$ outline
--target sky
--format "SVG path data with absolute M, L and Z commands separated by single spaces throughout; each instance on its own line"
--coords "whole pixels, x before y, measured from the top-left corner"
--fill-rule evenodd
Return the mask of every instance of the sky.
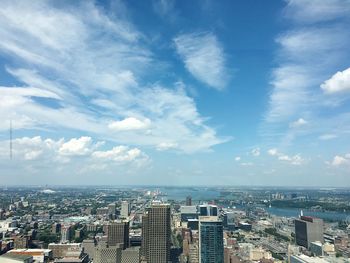
M 0 185 L 177 185 L 205 186 L 218 185 L 350 187 L 350 0 L 279 0 L 265 1 L 253 0 L 223 1 L 205 0 L 170 0 L 34 1 L 3 0 L 0 12 Z M 12 125 L 12 142 L 9 136 Z

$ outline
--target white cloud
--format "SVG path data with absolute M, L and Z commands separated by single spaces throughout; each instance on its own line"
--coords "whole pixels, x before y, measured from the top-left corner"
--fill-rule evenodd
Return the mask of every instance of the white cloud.
M 350 6 L 348 0 L 323 0 L 321 1 L 317 0 L 287 0 L 287 7 L 285 11 L 289 17 L 297 22 L 302 23 L 313 23 L 325 21 L 335 20 L 343 17 L 348 15 L 350 11 Z
M 327 93 L 331 94 L 335 93 L 350 92 L 350 68 L 347 69 L 341 72 L 339 71 L 333 75 L 330 79 L 326 80 L 322 85 L 321 83 L 321 89 Z
M 348 1 L 339 0 L 331 1 L 316 1 L 288 0 L 283 14 L 290 26 L 288 30 L 283 32 L 276 38 L 279 48 L 276 54 L 277 67 L 272 69 L 271 85 L 272 89 L 270 96 L 268 110 L 260 129 L 261 134 L 269 139 L 280 140 L 280 144 L 286 146 L 291 145 L 293 140 L 306 135 L 328 133 L 339 128 L 333 125 L 340 112 L 325 116 L 323 112 L 331 107 L 338 107 L 349 97 L 329 96 L 320 89 L 320 84 L 324 82 L 324 77 L 334 73 L 334 68 L 344 67 L 350 43 L 350 33 L 347 27 L 347 21 L 350 17 Z M 298 120 L 301 116 L 305 116 L 306 120 L 312 120 L 312 125 L 308 125 L 301 129 L 288 129 L 293 126 L 289 120 Z M 345 120 L 344 127 L 350 123 L 350 117 Z M 298 121 L 294 124 L 305 124 Z M 329 21 L 326 23 L 318 23 L 323 21 Z
M 22 87 L 24 88 L 18 87 L 15 88 L 11 87 L 1 87 L 0 85 L 0 94 L 2 98 L 5 97 L 21 97 L 26 98 L 35 97 L 48 98 L 57 99 L 61 99 L 58 95 L 50 91 L 43 89 L 36 88 L 32 87 Z M 6 102 L 4 99 L 2 102 Z
M 279 122 L 287 120 L 298 115 L 303 115 L 303 112 L 309 110 L 311 107 L 319 105 L 321 100 L 325 100 L 327 98 L 322 98 L 322 94 L 319 89 L 319 85 L 323 80 L 325 72 L 332 70 L 345 50 L 348 42 L 350 44 L 350 35 L 342 28 L 311 28 L 305 27 L 295 31 L 291 30 L 277 38 L 277 43 L 280 44 L 279 56 L 278 56 L 280 64 L 277 68 L 273 69 L 271 83 L 273 87 L 273 91 L 270 96 L 270 108 L 266 117 L 267 122 Z M 314 64 L 319 64 L 319 67 L 315 68 Z M 316 96 L 319 100 L 313 100 Z
M 241 158 L 242 157 L 239 156 L 235 157 L 235 161 L 237 161 L 237 162 L 241 160 Z
M 176 143 L 168 142 L 163 142 L 159 144 L 158 143 L 157 150 L 161 151 L 170 150 L 168 149 L 173 149 L 177 148 L 178 145 Z
M 13 140 L 13 144 L 12 161 L 10 158 L 9 141 L 0 141 L 0 163 L 4 166 L 6 162 L 18 165 L 23 168 L 27 167 L 41 169 L 45 167 L 51 171 L 57 169 L 61 171 L 69 172 L 76 171 L 76 172 L 89 173 L 93 169 L 100 168 L 104 170 L 111 170 L 116 166 L 125 165 L 129 165 L 131 169 L 147 165 L 151 160 L 144 152 L 137 148 L 131 148 L 127 146 L 116 146 L 109 150 L 98 150 L 105 142 L 94 142 L 91 137 L 83 136 L 79 138 L 72 138 L 69 140 L 60 139 L 56 140 L 50 138 L 44 139 L 41 136 L 31 137 L 27 137 L 17 138 Z M 81 164 L 82 162 L 87 164 L 83 170 Z M 61 165 L 52 165 L 58 163 Z
M 54 158 L 53 153 L 58 151 L 59 147 L 62 145 L 63 141 L 62 139 L 56 141 L 51 139 L 42 139 L 39 135 L 34 137 L 27 137 L 17 138 L 13 139 L 12 144 L 12 156 L 14 160 L 22 160 L 31 161 L 40 159 L 44 158 Z M 0 159 L 6 159 L 10 157 L 9 141 L 0 141 Z
M 308 125 L 308 122 L 302 118 L 299 118 L 299 119 L 289 124 L 291 125 L 288 125 L 292 128 L 298 128 L 306 125 L 307 123 Z
M 229 79 L 228 71 L 226 68 L 225 54 L 221 45 L 214 34 L 210 33 L 194 33 L 190 34 L 184 34 L 179 36 L 174 39 L 177 51 L 183 60 L 186 68 L 195 78 L 211 87 L 221 90 L 225 88 Z
M 319 138 L 321 140 L 329 140 L 334 139 L 338 137 L 336 134 L 322 134 L 324 135 L 320 135 Z
M 350 165 L 350 154 L 347 154 L 343 156 L 338 155 L 334 156 L 334 157 L 331 163 L 333 166 L 337 166 Z
M 115 121 L 111 122 L 108 126 L 111 130 L 118 131 L 141 130 L 143 130 L 149 128 L 151 121 L 148 119 L 140 120 L 136 118 L 132 117 L 128 117 L 120 121 Z
M 243 162 L 242 161 L 241 166 L 252 166 L 255 165 L 251 162 Z
M 176 144 L 179 151 L 190 153 L 198 151 L 208 151 L 212 146 L 225 142 L 229 138 L 219 138 L 215 130 L 206 124 L 206 117 L 201 116 L 193 99 L 185 93 L 186 85 L 180 88 L 177 84 L 166 86 L 140 83 L 141 80 L 153 73 L 149 73 L 150 66 L 157 65 L 157 71 L 163 74 L 163 69 L 155 59 L 149 47 L 147 37 L 143 35 L 124 17 L 117 14 L 111 15 L 91 2 L 68 2 L 61 5 L 56 5 L 46 1 L 21 2 L 5 0 L 0 11 L 0 51 L 10 64 L 6 68 L 7 72 L 23 86 L 21 87 L 0 87 L 0 118 L 4 120 L 0 125 L 0 130 L 8 130 L 10 118 L 15 129 L 47 130 L 54 133 L 57 129 L 72 132 L 97 135 L 119 144 L 158 147 L 161 143 L 170 142 Z M 42 97 L 45 103 L 34 100 L 36 96 Z M 154 79 L 153 83 L 158 83 L 158 79 Z
M 59 153 L 63 155 L 85 155 L 90 153 L 92 149 L 90 148 L 92 144 L 92 137 L 83 136 L 79 138 L 74 138 L 62 144 L 62 145 L 59 149 Z
M 278 160 L 282 161 L 287 162 L 293 165 L 301 165 L 305 163 L 307 161 L 299 154 L 298 154 L 291 156 L 280 152 L 275 148 L 273 148 L 268 150 L 268 154 L 272 156 L 276 156 Z
M 112 150 L 102 151 L 96 151 L 92 153 L 92 157 L 99 159 L 109 160 L 117 162 L 128 162 L 133 161 L 138 158 L 148 158 L 140 149 L 136 148 L 134 148 L 130 149 L 129 147 L 125 146 L 118 146 L 111 149 Z
M 300 165 L 304 163 L 305 161 L 299 154 L 292 156 L 290 156 L 282 154 L 278 156 L 278 159 L 282 161 L 286 161 L 293 165 Z
M 251 152 L 252 155 L 256 157 L 259 156 L 260 156 L 260 148 L 258 147 L 259 148 L 254 148 Z
M 272 156 L 276 156 L 278 153 L 276 148 L 273 148 L 268 150 L 268 154 Z

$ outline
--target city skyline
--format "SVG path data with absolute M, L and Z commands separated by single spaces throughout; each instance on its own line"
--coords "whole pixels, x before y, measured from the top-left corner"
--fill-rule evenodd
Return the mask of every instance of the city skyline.
M 223 185 L 331 187 L 350 187 L 349 173 L 350 169 L 350 51 L 350 4 L 349 0 L 299 1 L 181 1 L 163 0 L 141 1 L 10 1 L 5 0 L 0 11 L 0 135 L 1 185 L 194 185 Z

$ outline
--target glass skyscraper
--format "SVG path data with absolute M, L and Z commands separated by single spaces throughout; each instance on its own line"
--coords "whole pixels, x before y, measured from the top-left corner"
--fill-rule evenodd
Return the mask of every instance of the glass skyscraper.
M 224 263 L 224 255 L 223 234 L 223 226 L 222 221 L 219 220 L 217 216 L 200 216 L 199 219 L 199 259 L 200 263 Z

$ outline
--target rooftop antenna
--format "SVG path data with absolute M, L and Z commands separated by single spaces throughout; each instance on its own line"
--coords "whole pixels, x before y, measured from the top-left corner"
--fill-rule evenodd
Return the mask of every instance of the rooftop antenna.
M 12 128 L 12 120 L 10 120 L 10 159 L 12 160 L 13 155 L 12 152 L 13 151 L 12 138 L 13 134 L 11 133 L 13 133 Z

